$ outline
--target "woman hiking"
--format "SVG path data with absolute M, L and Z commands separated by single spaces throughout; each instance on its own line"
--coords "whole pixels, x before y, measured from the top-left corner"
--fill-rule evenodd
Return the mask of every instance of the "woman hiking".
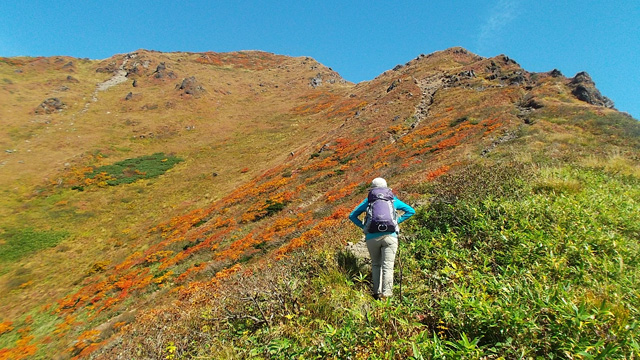
M 387 186 L 386 180 L 382 178 L 375 178 L 372 182 L 372 186 L 367 197 L 349 215 L 350 220 L 364 231 L 366 243 L 372 262 L 373 297 L 377 300 L 393 296 L 393 273 L 395 258 L 398 247 L 399 224 L 403 222 L 415 214 L 415 210 L 410 206 L 399 200 Z M 358 218 L 362 213 L 366 213 L 364 222 Z M 403 212 L 401 217 L 397 218 L 396 209 Z

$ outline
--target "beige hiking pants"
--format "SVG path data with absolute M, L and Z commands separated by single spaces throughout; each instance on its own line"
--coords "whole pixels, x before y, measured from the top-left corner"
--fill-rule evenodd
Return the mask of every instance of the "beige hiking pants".
M 373 293 L 388 297 L 393 295 L 393 275 L 394 263 L 398 245 L 398 238 L 390 235 L 383 236 L 366 240 L 366 244 L 372 261 L 372 271 Z

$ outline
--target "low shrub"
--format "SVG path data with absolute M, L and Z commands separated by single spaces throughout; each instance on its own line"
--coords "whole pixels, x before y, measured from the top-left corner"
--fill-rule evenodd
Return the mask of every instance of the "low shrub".
M 87 178 L 93 179 L 100 175 L 107 179 L 106 183 L 112 186 L 132 183 L 140 179 L 147 179 L 157 177 L 161 175 L 178 163 L 184 160 L 172 155 L 166 155 L 163 153 L 154 153 L 156 154 L 129 159 L 109 165 L 94 168 L 92 172 L 87 174 Z

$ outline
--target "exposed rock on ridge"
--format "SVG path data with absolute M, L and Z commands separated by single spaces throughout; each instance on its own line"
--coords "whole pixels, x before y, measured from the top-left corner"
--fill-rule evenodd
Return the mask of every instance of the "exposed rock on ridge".
M 587 72 L 580 72 L 573 77 L 569 85 L 573 88 L 572 93 L 577 98 L 590 104 L 599 106 L 603 106 L 607 108 L 614 108 L 614 102 L 601 94 L 599 90 L 595 86 L 595 84 Z

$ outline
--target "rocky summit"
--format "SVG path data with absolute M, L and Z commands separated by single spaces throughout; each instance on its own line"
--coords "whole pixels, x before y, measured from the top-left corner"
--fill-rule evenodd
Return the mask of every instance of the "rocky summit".
M 529 72 L 506 55 L 484 58 L 459 47 L 420 56 L 357 85 L 311 58 L 283 56 L 260 51 L 172 53 L 141 50 L 100 60 L 53 57 L 0 58 L 0 190 L 0 359 L 231 358 L 555 358 L 633 358 L 638 356 L 638 239 L 640 219 L 640 124 L 627 114 L 618 111 L 585 71 L 568 78 L 555 69 L 540 73 Z M 393 299 L 372 300 L 367 255 L 360 231 L 346 217 L 365 197 L 372 178 L 384 177 L 396 195 L 417 210 L 416 216 L 402 225 Z

